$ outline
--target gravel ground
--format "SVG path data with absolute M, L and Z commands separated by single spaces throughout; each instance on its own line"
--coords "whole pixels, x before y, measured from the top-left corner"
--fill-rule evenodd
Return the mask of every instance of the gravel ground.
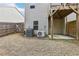
M 48 38 L 42 38 L 40 39 L 33 37 L 34 38 L 24 37 L 19 33 L 16 34 L 13 34 L 2 37 L 0 37 L 0 55 L 5 56 L 73 56 L 77 55 L 75 56 L 79 55 L 79 41 L 77 40 L 48 40 Z

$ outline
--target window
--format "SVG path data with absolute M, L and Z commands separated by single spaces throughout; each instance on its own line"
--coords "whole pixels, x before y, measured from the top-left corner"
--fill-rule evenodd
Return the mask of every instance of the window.
M 34 30 L 38 30 L 38 26 L 34 26 Z
M 38 21 L 34 21 L 34 25 L 38 25 Z
M 38 21 L 34 21 L 33 24 L 33 28 L 34 30 L 38 30 Z
M 35 8 L 35 5 L 31 5 L 30 8 L 33 9 Z

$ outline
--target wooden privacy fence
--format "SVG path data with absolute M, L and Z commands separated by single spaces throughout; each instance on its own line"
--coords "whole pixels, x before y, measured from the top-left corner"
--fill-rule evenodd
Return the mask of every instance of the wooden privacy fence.
M 22 32 L 23 32 L 23 23 L 0 23 L 0 36 L 6 35 L 11 33 Z M 17 26 L 18 26 L 18 27 L 17 28 Z M 18 29 L 19 29 L 19 30 L 18 31 Z
M 76 37 L 76 21 L 70 21 L 72 22 L 68 22 L 67 25 L 67 35 L 74 36 L 72 37 Z
M 24 23 L 16 23 L 16 32 L 24 32 Z

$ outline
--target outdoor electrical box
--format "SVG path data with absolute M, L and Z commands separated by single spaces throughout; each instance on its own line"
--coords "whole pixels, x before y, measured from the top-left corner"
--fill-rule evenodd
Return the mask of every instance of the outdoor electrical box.
M 33 29 L 29 28 L 28 30 L 27 28 L 26 35 L 28 37 L 32 37 L 33 35 Z

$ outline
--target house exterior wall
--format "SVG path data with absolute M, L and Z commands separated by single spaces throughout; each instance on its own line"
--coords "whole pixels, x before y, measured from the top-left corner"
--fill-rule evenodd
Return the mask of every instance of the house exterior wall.
M 49 8 L 49 4 L 45 3 L 46 4 L 38 3 L 39 4 L 33 3 L 27 3 L 26 5 L 26 9 L 25 14 L 26 14 L 25 18 L 26 16 L 25 21 L 25 27 L 24 28 L 26 29 L 24 29 L 26 32 L 27 28 L 32 28 L 33 30 L 33 21 L 38 21 L 38 30 L 43 30 L 47 33 L 45 34 L 48 34 L 48 18 Z M 35 5 L 35 8 L 34 9 L 30 9 L 30 5 Z M 35 32 L 36 32 L 36 31 L 35 30 Z
M 12 7 L 0 7 L 0 22 L 11 23 L 20 23 L 24 22 L 24 18 L 16 8 Z
M 65 31 L 65 18 L 57 18 L 59 19 L 55 18 L 53 20 L 53 25 L 54 23 L 53 28 L 53 33 L 56 34 L 66 34 L 64 33 Z M 49 25 L 48 29 L 49 31 L 49 35 L 51 31 L 51 21 L 49 17 L 48 27 Z
M 54 29 L 54 34 L 64 34 L 65 21 L 64 18 L 59 18 L 61 19 L 54 19 L 54 26 L 53 31 Z
M 74 13 L 69 14 L 67 17 L 67 22 L 76 21 L 76 13 L 72 12 Z

